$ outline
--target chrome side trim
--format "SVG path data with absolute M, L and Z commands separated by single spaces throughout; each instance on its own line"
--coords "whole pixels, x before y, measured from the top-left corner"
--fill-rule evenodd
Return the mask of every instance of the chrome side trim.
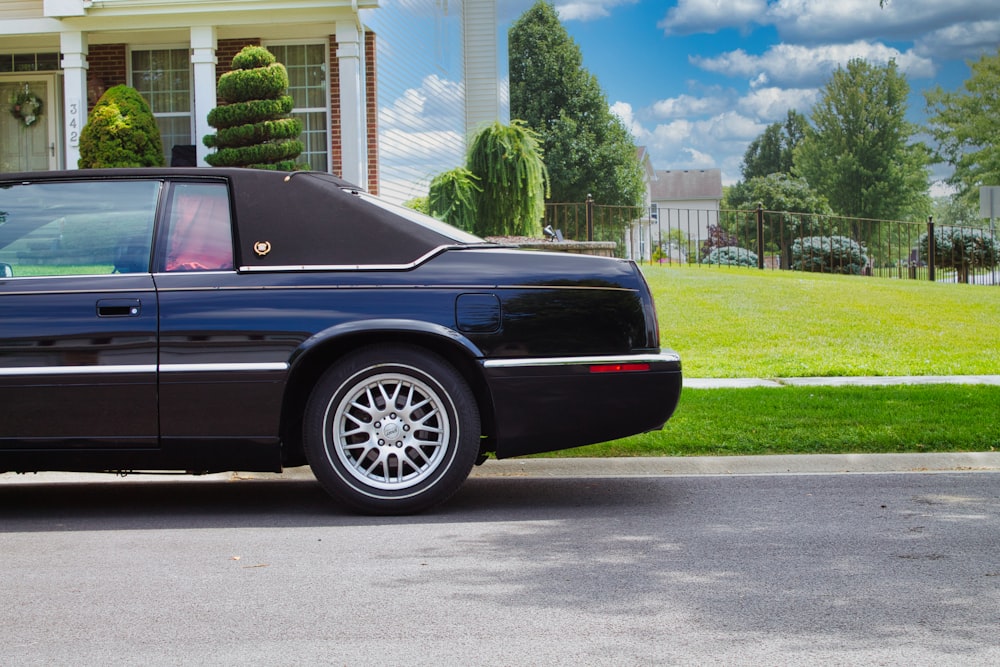
M 615 356 L 593 356 L 537 358 L 503 359 L 490 359 L 483 362 L 485 368 L 510 368 L 533 367 L 613 364 L 658 363 L 680 363 L 679 354 L 672 352 L 662 352 L 655 354 L 621 355 Z
M 253 273 L 258 272 L 296 272 L 319 271 L 359 271 L 363 270 L 394 271 L 403 271 L 413 269 L 437 255 L 447 250 L 464 247 L 452 245 L 442 245 L 431 250 L 409 263 L 397 264 L 339 265 L 292 265 L 252 266 L 244 265 L 239 267 L 239 272 Z
M 216 372 L 249 371 L 263 372 L 272 371 L 286 371 L 289 367 L 288 362 L 270 362 L 268 363 L 225 363 L 187 364 L 164 364 L 159 366 L 160 372 L 168 373 L 179 372 Z
M 155 364 L 136 364 L 132 365 L 107 365 L 73 366 L 24 367 L 12 368 L 0 368 L 0 376 L 30 376 L 63 375 L 104 374 L 137 374 L 144 373 L 151 374 L 156 373 L 157 368 Z
M 93 374 L 97 375 L 120 374 L 154 374 L 158 371 L 164 373 L 189 372 L 259 372 L 286 371 L 289 367 L 288 362 L 274 362 L 270 363 L 217 363 L 195 364 L 166 364 L 158 366 L 154 364 L 114 365 L 68 366 L 0 368 L 0 376 L 10 377 L 19 376 L 75 375 Z

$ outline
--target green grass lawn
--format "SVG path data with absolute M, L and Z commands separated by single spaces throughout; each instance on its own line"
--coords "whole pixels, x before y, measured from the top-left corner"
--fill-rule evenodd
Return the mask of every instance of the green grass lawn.
M 723 268 L 675 268 L 643 267 L 657 303 L 662 343 L 680 352 L 685 377 L 753 377 L 1000 374 L 1000 287 Z M 657 456 L 992 451 L 1000 447 L 1000 387 L 979 385 L 915 385 L 878 387 L 793 387 L 738 389 L 685 389 L 675 415 L 663 430 L 598 445 L 563 451 L 548 456 Z
M 754 377 L 1000 374 L 1000 286 L 977 286 L 749 269 L 707 268 L 677 268 L 649 266 L 643 268 L 657 303 L 662 343 L 680 353 L 686 377 Z

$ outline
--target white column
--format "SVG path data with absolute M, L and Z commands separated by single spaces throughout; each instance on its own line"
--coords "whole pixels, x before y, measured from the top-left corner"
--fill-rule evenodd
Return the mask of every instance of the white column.
M 340 91 L 331 91 L 331 94 L 339 94 L 341 123 L 339 128 L 332 128 L 333 132 L 340 130 L 342 151 L 342 178 L 363 188 L 368 187 L 367 158 L 367 140 L 365 108 L 365 97 L 362 36 L 355 21 L 337 21 L 336 26 L 336 36 L 338 45 L 337 56 L 340 81 Z
M 196 147 L 198 166 L 206 166 L 205 157 L 211 150 L 203 145 L 202 137 L 212 134 L 216 131 L 208 124 L 207 115 L 217 104 L 216 71 L 217 32 L 215 26 L 193 26 L 190 31 L 194 82 L 194 104 L 193 113 L 194 117 L 192 142 Z
M 495 0 L 466 0 L 463 4 L 463 44 L 465 93 L 466 137 L 472 137 L 486 126 L 501 119 L 499 83 L 497 56 L 497 21 Z
M 88 67 L 87 57 L 89 48 L 87 34 L 82 32 L 62 32 L 60 36 L 60 49 L 63 55 L 61 63 L 64 76 L 64 111 L 63 115 L 64 161 L 63 167 L 67 169 L 78 169 L 79 143 L 80 132 L 87 119 L 87 82 L 86 75 Z

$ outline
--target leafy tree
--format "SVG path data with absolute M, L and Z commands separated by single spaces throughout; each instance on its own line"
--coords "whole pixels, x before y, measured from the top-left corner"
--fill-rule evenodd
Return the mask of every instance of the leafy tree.
M 787 245 L 781 241 L 798 236 L 817 233 L 822 225 L 822 216 L 833 215 L 832 210 L 825 197 L 819 194 L 803 179 L 780 173 L 773 173 L 766 176 L 752 178 L 744 183 L 737 183 L 728 191 L 725 208 L 747 211 L 755 210 L 759 204 L 769 213 L 764 216 L 765 239 L 775 245 Z M 756 217 L 744 216 L 736 225 L 735 230 L 740 237 L 745 239 L 756 238 Z
M 480 236 L 509 235 L 541 237 L 541 227 L 548 177 L 535 134 L 521 122 L 513 121 L 509 126 L 495 122 L 480 132 L 474 139 L 469 151 L 467 169 L 478 182 L 482 192 L 477 193 L 475 223 L 472 231 Z
M 286 70 L 266 48 L 248 45 L 233 58 L 231 71 L 221 75 L 216 92 L 223 103 L 208 113 L 208 123 L 218 131 L 215 135 L 207 135 L 202 139 L 205 146 L 218 149 L 216 153 L 206 156 L 206 160 L 212 167 L 232 166 L 264 169 L 291 170 L 296 168 L 295 158 L 304 150 L 304 145 L 298 138 L 303 130 L 301 121 L 289 116 L 293 106 L 292 96 L 286 94 L 289 82 Z
M 1000 47 L 995 54 L 983 55 L 978 61 L 971 63 L 972 75 L 964 83 L 961 92 L 944 92 L 939 86 L 925 93 L 929 114 L 929 130 L 938 143 L 938 158 L 953 166 L 954 171 L 948 182 L 957 187 L 963 200 L 978 204 L 978 187 L 984 185 L 1000 184 L 1000 103 Z
M 742 173 L 744 180 L 765 176 L 775 173 L 791 174 L 793 170 L 793 158 L 794 150 L 805 135 L 808 124 L 807 118 L 794 110 L 789 110 L 786 119 L 783 123 L 777 122 L 768 126 L 765 131 L 748 145 L 743 158 Z
M 932 212 L 934 222 L 942 226 L 984 227 L 988 226 L 988 219 L 980 217 L 980 208 L 978 196 L 974 203 L 957 195 L 934 198 Z
M 107 90 L 92 109 L 80 134 L 78 167 L 82 169 L 118 167 L 147 167 L 164 166 L 165 160 L 160 133 L 149 105 L 138 91 L 128 86 L 118 85 Z
M 479 179 L 466 168 L 460 167 L 438 175 L 431 181 L 427 205 L 429 213 L 458 228 L 470 231 L 475 230 L 477 215 L 477 196 L 484 190 L 478 183 Z
M 908 143 L 916 128 L 905 119 L 909 86 L 893 60 L 883 67 L 853 58 L 845 68 L 838 68 L 825 86 L 822 98 L 813 108 L 812 124 L 795 153 L 795 169 L 813 188 L 826 197 L 833 209 L 841 215 L 873 219 L 923 218 L 929 210 L 928 177 L 929 148 L 919 143 Z
M 619 206 L 640 205 L 644 196 L 642 172 L 632 137 L 620 119 L 611 113 L 606 98 L 595 77 L 582 67 L 582 55 L 578 46 L 561 24 L 552 3 L 540 0 L 514 23 L 509 31 L 510 104 L 512 118 L 521 119 L 539 135 L 551 182 L 551 200 L 566 203 L 583 202 L 590 193 L 599 204 Z

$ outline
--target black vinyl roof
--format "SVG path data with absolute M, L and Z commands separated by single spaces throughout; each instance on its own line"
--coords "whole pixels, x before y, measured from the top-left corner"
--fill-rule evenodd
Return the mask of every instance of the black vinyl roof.
M 482 239 L 417 212 L 388 204 L 363 192 L 348 182 L 323 172 L 288 172 L 226 168 L 140 168 L 37 172 L 0 175 L 0 181 L 150 179 L 185 180 L 220 179 L 230 183 L 235 235 L 237 241 L 239 266 L 246 269 L 313 267 L 370 267 L 405 268 L 440 249 L 454 245 L 485 243 Z
M 280 173 L 248 170 L 254 173 L 241 172 L 233 174 L 232 183 L 243 265 L 247 267 L 334 266 L 401 266 L 411 264 L 439 248 L 464 243 L 475 243 L 483 241 L 459 230 L 411 211 L 393 208 L 359 191 L 348 183 L 328 174 L 316 172 Z M 262 257 L 254 248 L 270 246 L 270 251 Z

